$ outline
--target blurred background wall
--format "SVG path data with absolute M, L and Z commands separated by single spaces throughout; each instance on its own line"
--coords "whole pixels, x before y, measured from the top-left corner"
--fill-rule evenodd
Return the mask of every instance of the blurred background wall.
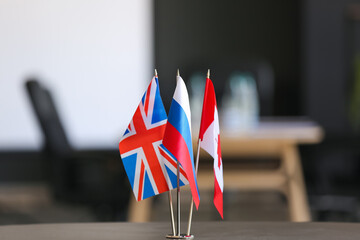
M 44 1 L 40 0 L 28 1 L 19 0 L 11 1 L 0 1 L 0 116 L 0 149 L 39 149 L 41 145 L 41 134 L 24 89 L 24 79 L 30 77 L 38 77 L 52 90 L 59 113 L 70 140 L 76 148 L 116 148 L 120 136 L 127 125 L 142 93 L 153 72 L 153 17 L 151 1 L 142 0 L 128 1 Z

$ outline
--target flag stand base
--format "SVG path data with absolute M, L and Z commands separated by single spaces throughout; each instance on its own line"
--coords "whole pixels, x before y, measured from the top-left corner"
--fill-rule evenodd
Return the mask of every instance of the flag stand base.
M 182 240 L 180 239 L 192 240 L 194 239 L 194 235 L 190 235 L 188 236 L 184 234 L 182 234 L 179 236 L 175 236 L 168 234 L 170 235 L 166 235 L 166 239 L 178 239 Z

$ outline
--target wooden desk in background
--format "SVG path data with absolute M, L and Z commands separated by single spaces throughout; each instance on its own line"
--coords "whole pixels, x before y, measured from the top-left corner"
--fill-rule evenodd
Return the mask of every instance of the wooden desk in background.
M 286 196 L 290 215 L 289 220 L 297 222 L 311 221 L 310 211 L 307 199 L 306 187 L 304 183 L 302 167 L 298 149 L 298 145 L 303 144 L 315 144 L 320 142 L 323 137 L 323 132 L 322 128 L 313 122 L 307 121 L 270 119 L 266 120 L 265 119 L 260 122 L 258 127 L 252 131 L 244 132 L 227 131 L 223 127 L 221 130 L 221 144 L 224 169 L 224 191 L 233 190 L 270 190 L 279 191 Z M 263 157 L 280 159 L 280 167 L 273 170 L 241 170 L 232 162 L 230 166 L 227 163 L 226 159 L 230 157 L 239 159 Z M 129 221 L 138 222 L 145 222 L 150 220 L 150 215 L 152 199 L 144 200 L 137 203 L 132 195 L 129 212 Z M 211 168 L 203 169 L 199 168 L 198 177 L 198 184 L 200 189 L 213 189 L 213 173 Z M 192 134 L 197 137 L 197 131 Z M 194 139 L 195 144 L 198 139 Z

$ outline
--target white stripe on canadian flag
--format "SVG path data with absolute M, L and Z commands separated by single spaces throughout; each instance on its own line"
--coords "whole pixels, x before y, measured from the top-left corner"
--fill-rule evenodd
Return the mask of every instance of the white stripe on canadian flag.
M 206 130 L 203 136 L 203 141 L 200 142 L 200 146 L 211 155 L 214 159 L 214 166 L 213 164 L 215 176 L 221 190 L 223 193 L 223 188 L 224 184 L 223 179 L 223 167 L 221 155 L 221 153 L 219 157 L 220 145 L 220 138 L 219 140 L 220 133 L 217 107 L 215 107 L 214 114 L 214 120 L 211 124 Z

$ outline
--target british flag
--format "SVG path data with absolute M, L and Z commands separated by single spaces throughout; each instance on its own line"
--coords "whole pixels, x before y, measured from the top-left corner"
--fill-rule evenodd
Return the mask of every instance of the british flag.
M 161 98 L 158 84 L 158 80 L 155 76 L 150 83 L 129 125 L 119 143 L 119 149 L 125 170 L 129 179 L 134 194 L 137 201 L 145 199 L 154 195 L 159 194 L 173 188 L 176 184 L 174 186 L 174 175 L 176 183 L 176 160 L 162 145 L 162 141 L 167 121 L 167 116 Z M 181 185 L 188 184 L 184 171 L 181 168 L 180 181 Z

